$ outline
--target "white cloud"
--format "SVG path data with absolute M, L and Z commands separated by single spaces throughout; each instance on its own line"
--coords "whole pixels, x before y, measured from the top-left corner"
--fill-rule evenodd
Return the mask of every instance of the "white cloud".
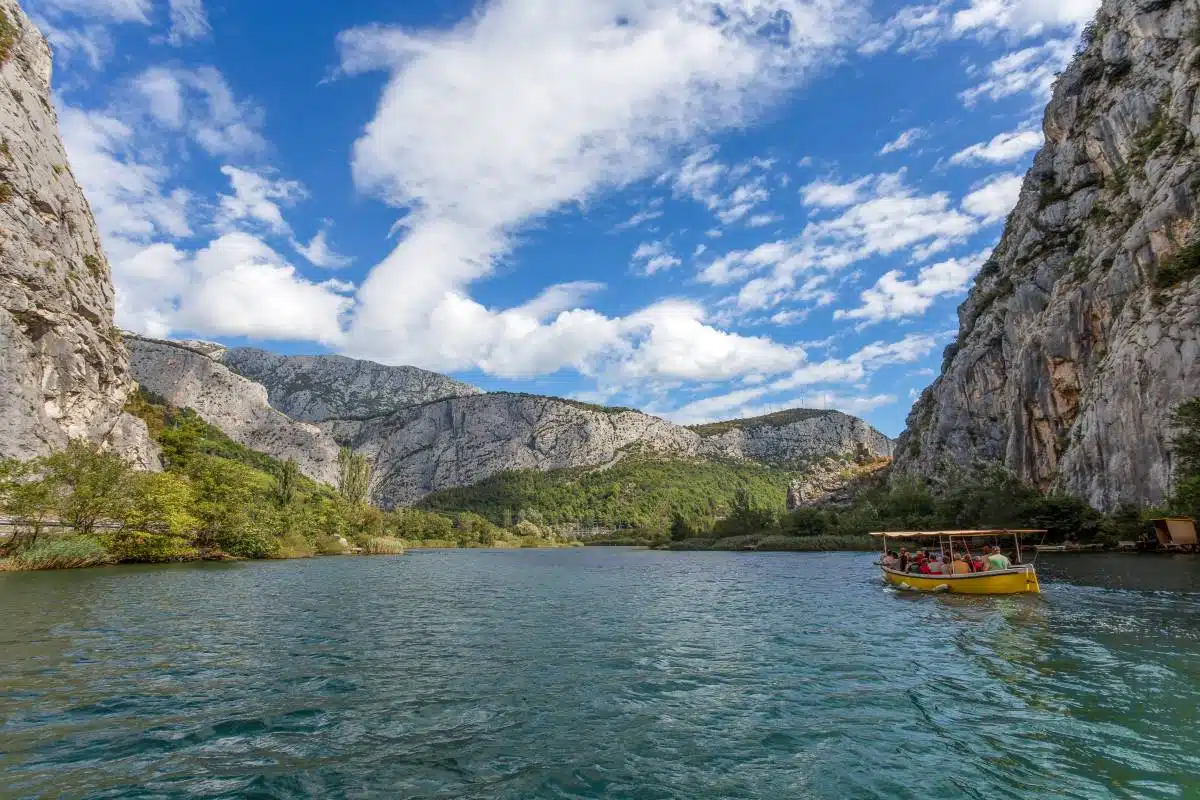
M 881 407 L 896 403 L 897 397 L 889 394 L 863 395 L 852 395 L 836 392 L 811 392 L 798 395 L 789 395 L 772 402 L 757 402 L 770 391 L 762 388 L 746 388 L 692 402 L 670 411 L 663 412 L 662 416 L 679 424 L 687 425 L 700 424 L 730 419 L 744 419 L 796 408 L 811 408 L 837 410 L 852 414 L 864 414 Z
M 803 386 L 823 384 L 857 384 L 881 368 L 898 364 L 911 363 L 928 355 L 936 346 L 937 340 L 929 334 L 909 334 L 899 341 L 890 343 L 874 342 L 844 359 L 831 358 L 821 362 L 803 365 L 790 375 L 772 384 L 772 391 L 784 391 Z
M 895 48 L 897 52 L 904 53 L 920 52 L 945 38 L 949 21 L 945 12 L 944 4 L 906 6 L 886 21 L 870 27 L 858 49 L 861 54 L 869 56 Z
M 997 100 L 1024 93 L 1032 93 L 1038 102 L 1048 101 L 1054 81 L 1072 58 L 1075 48 L 1075 40 L 1071 38 L 1052 41 L 1007 54 L 987 66 L 985 80 L 959 94 L 960 98 L 967 107 L 973 107 L 981 97 Z
M 705 146 L 688 155 L 672 177 L 676 195 L 690 197 L 708 208 L 724 226 L 743 220 L 759 205 L 770 199 L 767 174 L 776 162 L 772 159 L 754 157 L 731 168 L 716 160 L 717 150 L 716 146 Z
M 1100 0 L 971 0 L 970 6 L 955 13 L 953 20 L 953 28 L 956 33 L 995 30 L 1025 36 L 1039 35 L 1048 29 L 1081 28 L 1094 17 L 1100 5 Z
M 962 206 L 966 211 L 988 222 L 994 222 L 1004 219 L 1013 208 L 1018 200 L 1023 182 L 1023 176 L 1016 174 L 1002 174 L 993 177 L 970 193 L 963 199 Z
M 908 129 L 904 131 L 895 139 L 883 146 L 879 152 L 880 155 L 885 155 L 906 150 L 912 147 L 916 142 L 925 137 L 926 132 L 922 127 Z
M 179 46 L 189 40 L 206 38 L 211 31 L 204 5 L 204 0 L 168 0 L 171 27 L 168 40 L 172 45 Z
M 222 166 L 221 171 L 230 181 L 235 194 L 221 196 L 217 224 L 222 230 L 230 230 L 236 223 L 248 220 L 262 224 L 272 233 L 278 235 L 290 235 L 291 229 L 284 219 L 279 203 L 290 205 L 306 197 L 307 193 L 301 184 L 294 181 L 278 179 L 250 171 L 230 166 Z
M 644 223 L 657 219 L 663 216 L 664 212 L 656 206 L 642 209 L 636 212 L 627 220 L 613 227 L 616 231 L 640 227 Z
M 345 284 L 316 284 L 306 279 L 266 243 L 244 232 L 229 232 L 193 253 L 177 244 L 194 236 L 193 225 L 199 209 L 188 191 L 168 189 L 170 169 L 152 160 L 160 141 L 146 129 L 137 129 L 109 112 L 85 111 L 67 105 L 62 108 L 61 127 L 73 170 L 88 195 L 112 267 L 117 297 L 117 322 L 123 327 L 161 337 L 179 331 L 206 335 L 318 341 L 334 346 L 341 338 L 339 318 L 350 306 Z M 266 205 L 251 201 L 257 175 L 231 170 L 229 177 L 248 177 L 252 189 L 233 197 L 237 216 L 287 227 Z
M 160 124 L 174 131 L 185 131 L 209 155 L 220 157 L 236 156 L 261 152 L 266 145 L 261 133 L 263 111 L 253 104 L 238 100 L 219 71 L 211 67 L 192 69 L 153 67 L 134 78 L 133 87 L 144 100 L 152 117 Z
M 965 165 L 979 163 L 1009 163 L 1019 160 L 1042 146 L 1044 138 L 1040 131 L 1028 130 L 1018 130 L 997 135 L 987 142 L 975 144 L 960 151 L 950 158 L 950 164 Z
M 512 374 L 589 362 L 616 352 L 636 375 L 661 375 L 677 369 L 650 357 L 672 330 L 689 329 L 751 355 L 715 372 L 748 370 L 747 363 L 778 356 L 778 345 L 733 337 L 661 304 L 616 321 L 588 311 L 563 311 L 552 322 L 532 322 L 511 310 L 486 309 L 465 295 L 469 284 L 490 274 L 520 228 L 559 208 L 662 171 L 668 155 L 714 133 L 744 124 L 777 95 L 819 69 L 849 36 L 862 11 L 858 0 L 729 0 L 718 15 L 705 3 L 547 3 L 536 0 L 497 0 L 452 30 L 426 33 L 379 27 L 353 29 L 339 36 L 345 73 L 382 68 L 391 73 L 375 116 L 354 148 L 353 172 L 359 187 L 409 211 L 402 241 L 361 285 L 347 347 L 354 353 L 392 361 L 413 361 L 446 369 L 476 366 Z M 697 172 L 676 180 L 702 188 L 715 168 L 702 153 L 691 165 Z M 744 180 L 742 202 L 754 200 L 753 182 Z M 736 216 L 736 204 L 721 209 Z
M 791 299 L 822 305 L 832 302 L 835 296 L 826 285 L 826 274 L 874 257 L 910 250 L 913 260 L 918 262 L 965 240 L 981 226 L 978 220 L 955 208 L 946 192 L 921 195 L 905 184 L 903 172 L 870 176 L 850 183 L 823 182 L 805 187 L 804 198 L 818 207 L 842 206 L 839 216 L 811 221 L 796 238 L 766 243 L 751 250 L 732 251 L 702 267 L 696 278 L 705 284 L 726 285 L 746 281 L 732 302 L 744 311 L 771 308 Z
M 756 214 L 747 219 L 745 225 L 749 228 L 756 228 L 765 227 L 778 222 L 782 221 L 782 217 L 772 213 L 765 213 L 763 214 Z
M 292 240 L 293 248 L 308 261 L 316 266 L 329 269 L 338 269 L 348 266 L 353 263 L 354 259 L 335 252 L 328 243 L 328 223 L 318 232 L 308 244 Z
M 632 267 L 640 274 L 648 276 L 680 265 L 683 261 L 673 253 L 665 242 L 657 241 L 655 242 L 645 242 L 639 245 L 632 257 Z
M 835 311 L 834 319 L 855 319 L 870 323 L 921 315 L 926 311 L 939 296 L 961 294 L 987 258 L 988 253 L 979 253 L 965 258 L 950 259 L 922 268 L 914 280 L 904 280 L 899 270 L 892 270 L 881 276 L 874 286 L 861 293 L 862 305 L 853 309 Z
M 109 22 L 130 22 L 149 23 L 150 0 L 42 0 L 38 4 L 38 9 L 49 15 L 55 16 L 71 14 L 81 17 Z
M 350 306 L 351 300 L 327 285 L 319 285 L 305 279 L 275 251 L 257 238 L 244 233 L 230 233 L 219 238 L 197 253 L 189 265 L 188 285 L 179 293 L 177 310 L 173 316 L 173 327 L 219 336 L 248 336 L 264 339 L 299 340 L 336 344 L 341 338 L 339 318 Z
M 840 208 L 852 205 L 860 200 L 863 190 L 871 183 L 871 178 L 867 177 L 848 183 L 839 183 L 823 180 L 812 182 L 801 189 L 802 202 L 807 206 L 819 208 Z

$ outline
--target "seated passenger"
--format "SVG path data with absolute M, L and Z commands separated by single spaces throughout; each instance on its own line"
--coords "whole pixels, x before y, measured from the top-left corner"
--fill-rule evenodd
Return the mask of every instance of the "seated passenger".
M 923 554 L 918 557 L 918 573 L 926 575 L 932 574 L 931 563 L 930 559 Z
M 990 553 L 987 557 L 988 570 L 1005 570 L 1011 568 L 1011 562 L 1007 557 L 1002 554 L 999 546 L 993 546 Z
M 972 572 L 983 572 L 987 570 L 986 562 L 982 554 L 973 554 L 970 558 L 970 564 Z
M 887 551 L 881 560 L 881 564 L 884 568 L 891 569 L 895 569 L 897 565 L 898 559 L 892 551 Z
M 955 553 L 951 565 L 950 573 L 955 575 L 968 574 L 972 571 L 971 566 L 967 560 L 965 554 L 961 553 Z
M 906 572 L 910 561 L 910 557 L 906 548 L 901 548 L 898 559 L 898 569 L 903 572 Z

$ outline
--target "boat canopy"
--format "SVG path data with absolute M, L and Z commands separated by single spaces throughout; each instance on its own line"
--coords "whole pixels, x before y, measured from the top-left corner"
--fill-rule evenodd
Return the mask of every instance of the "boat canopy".
M 910 532 L 870 532 L 871 536 L 891 538 L 895 539 L 908 538 L 966 537 L 987 537 L 1036 534 L 1043 534 L 1048 531 L 1041 529 L 998 529 L 994 530 L 953 530 Z

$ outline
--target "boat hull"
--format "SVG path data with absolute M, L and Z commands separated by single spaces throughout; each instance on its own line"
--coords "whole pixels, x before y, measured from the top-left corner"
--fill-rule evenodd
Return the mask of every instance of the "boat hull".
M 1023 565 L 1009 570 L 961 575 L 925 575 L 908 573 L 882 568 L 884 578 L 888 583 L 904 589 L 919 591 L 985 595 L 1002 595 L 1026 593 L 1040 593 L 1040 587 L 1035 569 L 1030 565 Z

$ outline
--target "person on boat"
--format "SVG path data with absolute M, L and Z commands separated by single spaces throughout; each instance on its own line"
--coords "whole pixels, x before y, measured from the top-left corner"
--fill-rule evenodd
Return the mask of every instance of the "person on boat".
M 960 552 L 954 554 L 950 567 L 950 573 L 956 575 L 965 574 L 969 574 L 972 570 L 971 566 L 967 560 L 965 554 Z
M 945 559 L 942 553 L 938 552 L 933 557 L 929 565 L 931 574 L 946 574 L 950 571 L 947 568 Z
M 1004 570 L 1011 568 L 1011 563 L 1010 559 L 1002 554 L 999 546 L 993 546 L 986 560 L 989 571 Z
M 898 561 L 898 569 L 902 572 L 907 572 L 908 566 L 910 561 L 910 557 L 906 548 L 902 547 L 899 554 Z
M 972 554 L 970 557 L 970 566 L 972 572 L 985 572 L 987 569 L 987 565 L 983 554 Z
M 884 568 L 891 569 L 896 569 L 898 562 L 898 558 L 893 551 L 887 551 L 881 560 L 881 563 Z

